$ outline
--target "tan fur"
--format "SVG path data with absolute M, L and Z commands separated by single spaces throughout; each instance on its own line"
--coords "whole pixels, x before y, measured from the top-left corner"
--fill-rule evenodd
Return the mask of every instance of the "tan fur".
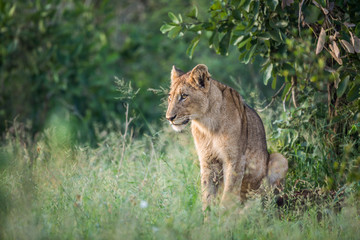
M 200 163 L 201 173 L 202 201 L 204 210 L 213 202 L 218 193 L 222 188 L 221 204 L 226 207 L 231 203 L 233 199 L 244 200 L 249 191 L 258 189 L 262 181 L 266 177 L 271 185 L 279 184 L 286 174 L 288 168 L 286 159 L 279 153 L 268 155 L 264 126 L 260 118 L 256 112 L 244 103 L 240 95 L 233 89 L 211 78 L 206 65 L 199 64 L 191 71 L 185 73 L 174 67 L 171 72 L 171 86 L 166 116 L 175 131 L 181 131 L 190 120 L 192 133 Z
M 273 186 L 279 186 L 283 183 L 280 182 L 285 178 L 288 168 L 288 162 L 287 160 L 282 154 L 278 153 L 274 153 L 270 155 L 270 156 L 267 179 L 270 185 Z

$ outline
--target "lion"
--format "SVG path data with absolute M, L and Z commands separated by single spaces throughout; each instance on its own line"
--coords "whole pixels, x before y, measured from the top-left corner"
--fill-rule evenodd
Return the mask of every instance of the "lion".
M 175 131 L 181 132 L 190 121 L 191 129 L 200 164 L 202 199 L 202 207 L 204 211 L 213 204 L 216 197 L 222 193 L 219 204 L 225 208 L 233 203 L 245 201 L 249 192 L 258 190 L 264 178 L 272 186 L 279 186 L 285 177 L 288 169 L 288 161 L 281 153 L 268 154 L 264 125 L 258 114 L 243 101 L 239 93 L 232 88 L 213 79 L 210 74 L 206 65 L 200 63 L 190 71 L 186 73 L 173 66 L 171 73 L 171 84 L 168 99 L 168 108 L 165 116 Z

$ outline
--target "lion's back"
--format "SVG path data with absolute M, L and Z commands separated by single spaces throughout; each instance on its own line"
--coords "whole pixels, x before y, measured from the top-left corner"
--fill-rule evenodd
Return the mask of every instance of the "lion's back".
M 250 147 L 254 147 L 258 149 L 256 150 L 262 151 L 266 151 L 267 153 L 267 149 L 266 136 L 264 126 L 262 121 L 259 115 L 250 107 L 246 105 L 245 109 L 246 111 L 247 120 L 248 136 L 248 144 Z

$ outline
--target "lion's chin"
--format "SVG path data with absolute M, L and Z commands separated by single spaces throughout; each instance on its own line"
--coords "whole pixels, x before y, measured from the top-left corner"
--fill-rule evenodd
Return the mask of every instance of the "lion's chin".
M 177 125 L 171 124 L 171 125 L 174 131 L 175 129 L 176 132 L 180 132 L 185 128 L 186 124 L 181 125 Z
M 170 122 L 171 125 L 173 129 L 177 132 L 181 132 L 189 122 L 191 120 L 189 119 L 186 120 L 179 124 L 175 124 Z

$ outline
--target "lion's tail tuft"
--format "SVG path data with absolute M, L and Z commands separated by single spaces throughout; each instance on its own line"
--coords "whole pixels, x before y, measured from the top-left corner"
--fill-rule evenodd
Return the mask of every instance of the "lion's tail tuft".
M 277 187 L 281 187 L 281 185 L 285 177 L 288 170 L 288 161 L 282 154 L 278 153 L 272 153 L 274 154 L 270 154 L 270 158 L 268 168 L 268 176 L 267 174 L 268 183 L 272 186 Z

